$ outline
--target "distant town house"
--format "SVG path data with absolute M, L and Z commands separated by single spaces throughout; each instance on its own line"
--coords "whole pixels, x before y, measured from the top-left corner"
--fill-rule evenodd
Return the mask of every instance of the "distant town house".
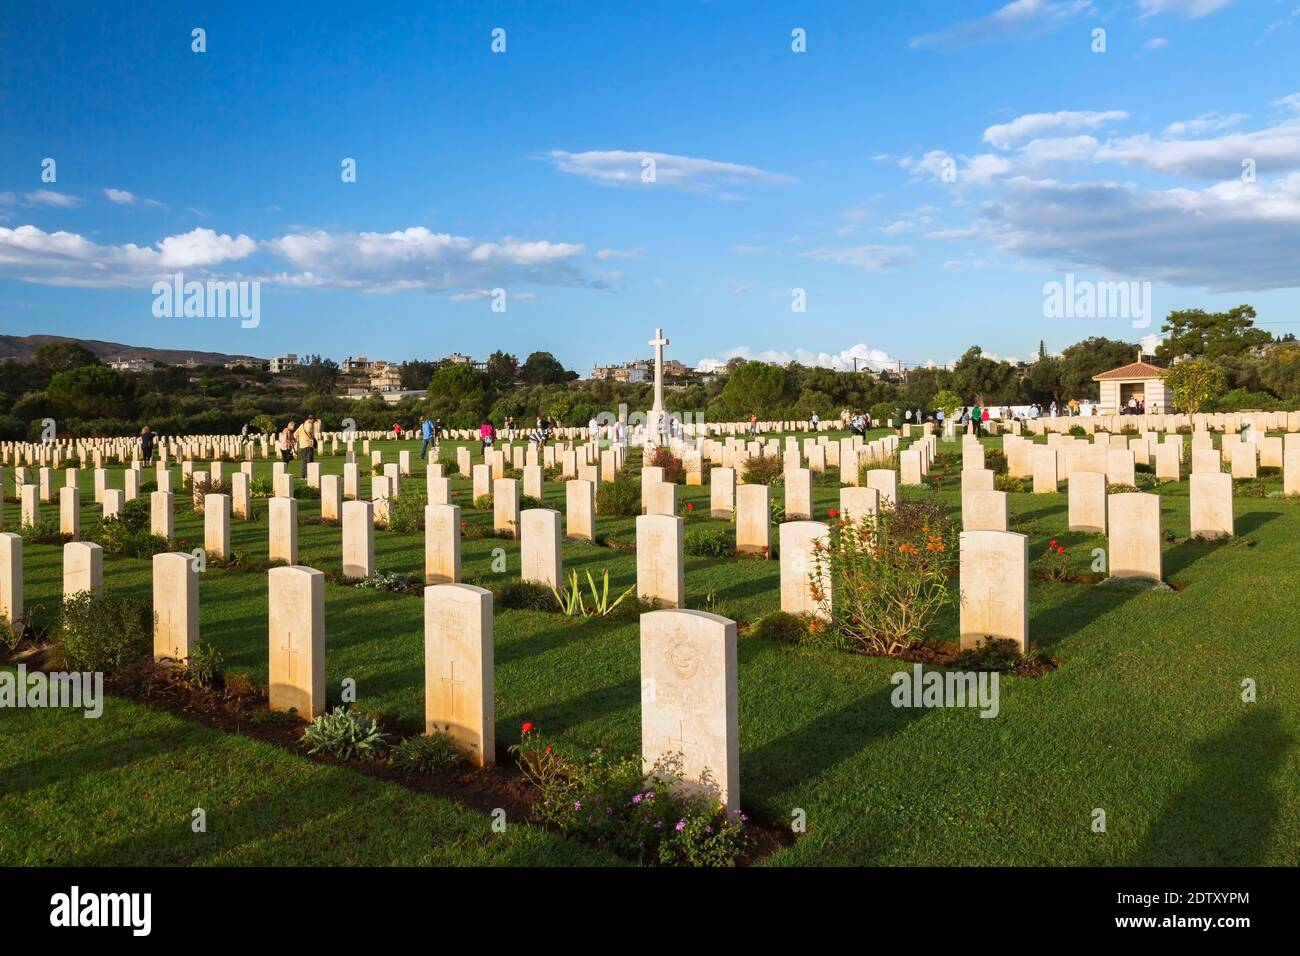
M 115 371 L 131 373 L 139 373 L 152 371 L 154 367 L 154 361 L 139 358 L 118 356 L 108 362 L 108 366 Z

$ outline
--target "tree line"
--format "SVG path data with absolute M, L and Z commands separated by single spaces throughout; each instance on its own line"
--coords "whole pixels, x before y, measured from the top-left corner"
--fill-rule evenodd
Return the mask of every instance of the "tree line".
M 351 417 L 359 430 L 388 429 L 395 421 L 410 429 L 422 413 L 450 427 L 473 428 L 487 418 L 499 425 L 509 416 L 524 428 L 540 417 L 579 427 L 599 413 L 646 410 L 652 401 L 652 384 L 581 380 L 548 352 L 535 352 L 523 359 L 502 351 L 493 352 L 483 367 L 435 360 L 407 361 L 401 368 L 402 387 L 425 392 L 389 405 L 377 393 L 355 401 L 333 394 L 342 373 L 333 361 L 310 355 L 292 372 L 274 376 L 261 369 L 189 368 L 159 364 L 145 373 L 123 373 L 107 367 L 85 346 L 64 342 L 41 346 L 30 363 L 0 362 L 0 439 L 39 439 L 46 419 L 53 419 L 60 437 L 133 434 L 146 424 L 158 434 L 238 432 L 245 424 L 267 432 L 314 413 L 331 428 Z M 1097 336 L 1079 341 L 1053 356 L 1041 344 L 1035 361 L 1014 363 L 989 357 L 977 346 L 969 347 L 950 368 L 930 367 L 874 375 L 793 364 L 782 365 L 736 359 L 710 376 L 669 380 L 665 400 L 670 411 L 704 415 L 706 420 L 782 419 L 837 418 L 842 411 L 869 411 L 877 418 L 905 409 L 934 410 L 939 393 L 953 393 L 966 405 L 994 406 L 1059 403 L 1099 397 L 1093 375 L 1137 361 L 1138 343 Z M 1255 311 L 1247 304 L 1218 314 L 1193 309 L 1169 313 L 1153 361 L 1170 368 L 1176 405 L 1185 411 L 1300 407 L 1300 345 L 1291 334 L 1278 339 L 1254 325 Z

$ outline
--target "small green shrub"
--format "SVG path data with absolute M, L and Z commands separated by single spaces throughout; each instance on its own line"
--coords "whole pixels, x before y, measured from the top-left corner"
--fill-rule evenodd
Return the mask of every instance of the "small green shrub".
M 953 665 L 955 669 L 963 670 L 1007 672 L 1015 670 L 1022 665 L 1037 663 L 1045 657 L 1040 650 L 1034 648 L 1027 654 L 1022 654 L 1018 642 L 1007 639 L 989 639 L 976 647 L 964 649 L 959 653 Z
M 547 586 L 534 582 L 517 581 L 508 584 L 502 588 L 498 596 L 499 607 L 510 609 L 538 611 L 556 611 L 558 607 L 553 591 Z
M 1082 438 L 1087 437 L 1087 431 L 1080 425 L 1071 425 L 1068 430 L 1068 434 L 1074 437 Z
M 602 517 L 635 517 L 641 514 L 641 488 L 631 479 L 621 479 L 611 482 L 597 482 L 597 512 Z
M 138 498 L 127 502 L 119 514 L 105 519 L 87 533 L 87 538 L 99 544 L 107 555 L 146 559 L 170 549 L 165 538 L 153 535 L 150 529 L 150 506 L 144 498 Z
M 406 775 L 441 775 L 457 769 L 464 763 L 464 758 L 452 737 L 444 732 L 436 731 L 405 739 L 392 749 L 389 760 L 395 769 Z
M 527 495 L 521 495 L 519 502 L 520 510 L 542 508 L 545 504 L 539 499 L 535 497 Z
M 200 642 L 191 652 L 190 657 L 186 659 L 183 678 L 191 684 L 207 689 L 216 689 L 224 686 L 225 680 L 223 654 L 211 643 Z
M 730 556 L 735 550 L 734 533 L 730 528 L 708 528 L 686 532 L 684 538 L 683 547 L 685 555 L 721 558 Z
M 56 627 L 57 643 L 70 670 L 110 673 L 148 653 L 152 645 L 152 610 L 150 604 L 138 598 L 97 596 L 90 592 L 82 592 L 66 599 L 59 610 Z
M 447 448 L 446 453 L 440 453 L 436 463 L 442 465 L 444 478 L 460 474 L 460 468 L 454 452 Z
M 986 448 L 984 452 L 984 467 L 994 472 L 995 476 L 1007 474 L 1008 466 L 1006 455 L 1000 450 Z
M 324 753 L 342 760 L 375 756 L 387 748 L 389 736 L 379 730 L 377 723 L 373 719 L 339 705 L 328 713 L 318 716 L 303 731 L 301 741 L 310 754 Z
M 754 456 L 749 458 L 742 467 L 741 473 L 744 483 L 768 485 L 780 483 L 783 479 L 783 467 L 780 457 L 776 455 L 769 456 Z
M 994 484 L 996 490 L 1007 492 L 1023 492 L 1027 490 L 1025 479 L 1010 476 L 1009 474 L 1000 474 L 995 476 Z
M 427 504 L 427 493 L 423 487 L 414 484 L 408 486 L 398 494 L 389 498 L 389 530 L 400 533 L 412 534 L 419 533 L 423 528 L 424 510 Z
M 754 625 L 752 633 L 757 638 L 785 643 L 797 644 L 806 641 L 810 632 L 807 622 L 801 617 L 783 611 L 774 611 L 760 618 Z
M 25 545 L 36 544 L 44 544 L 61 545 L 71 540 L 70 536 L 63 534 L 60 529 L 59 518 L 46 515 L 40 518 L 33 524 L 21 526 L 18 530 L 23 540 Z
M 485 511 L 493 511 L 493 498 L 489 495 L 481 495 L 474 499 L 473 506 L 475 509 Z
M 263 498 L 269 498 L 274 496 L 274 488 L 272 479 L 264 476 L 260 476 L 252 479 L 249 483 L 249 487 L 250 497 Z

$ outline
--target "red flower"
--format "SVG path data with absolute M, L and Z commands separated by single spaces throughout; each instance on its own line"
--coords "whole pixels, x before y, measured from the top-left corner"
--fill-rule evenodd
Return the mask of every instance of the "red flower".
M 552 745 L 548 744 L 545 749 L 545 752 L 549 754 L 550 753 L 552 752 Z
M 837 517 L 837 509 L 833 508 L 828 508 L 828 517 L 833 519 Z
M 693 511 L 693 503 L 688 502 L 686 505 L 686 510 L 689 511 Z
M 1048 547 L 1053 548 L 1057 547 L 1057 541 L 1053 539 L 1048 542 Z
M 534 724 L 531 722 L 524 722 L 521 729 L 522 733 L 528 733 L 534 729 Z

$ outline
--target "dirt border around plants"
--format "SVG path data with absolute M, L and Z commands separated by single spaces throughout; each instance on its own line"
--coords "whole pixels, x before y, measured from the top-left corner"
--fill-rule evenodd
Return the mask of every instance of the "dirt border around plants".
M 301 758 L 362 773 L 366 776 L 416 792 L 444 798 L 489 816 L 498 809 L 504 810 L 508 820 L 522 821 L 583 843 L 581 837 L 546 826 L 532 811 L 539 796 L 503 744 L 497 747 L 495 766 L 484 768 L 465 768 L 443 775 L 401 773 L 385 759 L 367 758 L 345 761 L 323 754 L 307 754 L 300 741 L 307 722 L 297 716 L 269 710 L 265 690 L 240 677 L 232 680 L 241 690 L 206 690 L 183 681 L 178 670 L 144 660 L 105 678 L 106 693 L 217 730 L 275 745 Z M 793 845 L 799 837 L 787 828 L 773 826 L 747 813 L 746 829 L 752 847 L 736 861 L 738 866 L 754 866 L 784 847 Z M 0 664 L 26 663 L 29 670 L 43 669 L 53 644 L 6 655 L 0 647 Z M 398 720 L 385 721 L 393 736 L 408 737 L 420 733 Z

